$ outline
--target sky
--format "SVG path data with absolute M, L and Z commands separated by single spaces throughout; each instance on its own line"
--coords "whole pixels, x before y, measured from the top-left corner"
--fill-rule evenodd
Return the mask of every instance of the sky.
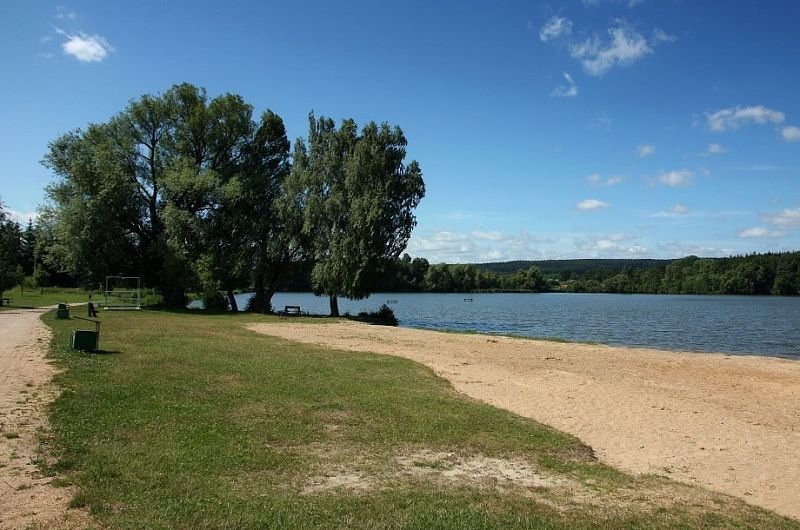
M 521 259 L 714 257 L 757 252 L 800 250 L 800 1 L 587 0 L 552 2 L 485 0 L 227 2 L 142 0 L 137 2 L 0 0 L 0 199 L 19 221 L 27 220 L 45 200 L 44 188 L 54 177 L 40 162 L 51 141 L 65 132 L 109 119 L 134 98 L 163 91 L 184 80 L 206 88 L 211 97 L 228 92 L 239 94 L 260 113 L 268 108 L 283 116 L 290 138 L 306 135 L 308 112 L 339 119 L 385 122 L 401 126 L 408 139 L 408 158 L 420 162 L 427 188 L 407 252 L 437 262 L 483 262 Z

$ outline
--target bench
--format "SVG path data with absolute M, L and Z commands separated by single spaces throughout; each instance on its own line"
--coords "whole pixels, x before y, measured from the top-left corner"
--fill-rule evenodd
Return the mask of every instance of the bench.
M 4 306 L 2 305 L 10 306 L 11 300 L 10 298 L 0 298 L 0 307 Z
M 300 306 L 289 305 L 285 306 L 283 311 L 278 311 L 278 315 L 282 317 L 285 316 L 300 316 L 304 314 L 301 310 Z

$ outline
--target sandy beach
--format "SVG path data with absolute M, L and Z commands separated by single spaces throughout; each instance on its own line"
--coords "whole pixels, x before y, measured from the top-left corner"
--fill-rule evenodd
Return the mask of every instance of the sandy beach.
M 374 326 L 353 322 L 309 324 L 287 322 L 249 325 L 250 329 L 268 335 L 345 350 L 374 352 L 404 357 L 425 364 L 466 395 L 531 418 L 574 435 L 591 446 L 602 460 L 622 469 L 637 473 L 654 473 L 740 497 L 748 502 L 800 519 L 800 362 L 773 358 L 678 352 L 569 343 Z

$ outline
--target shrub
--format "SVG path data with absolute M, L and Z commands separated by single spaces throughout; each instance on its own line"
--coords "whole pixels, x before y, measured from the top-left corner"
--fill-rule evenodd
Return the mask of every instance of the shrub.
M 374 324 L 392 326 L 398 326 L 398 321 L 393 310 L 384 303 L 376 312 L 362 312 L 358 315 L 361 319 Z
M 224 311 L 228 309 L 228 302 L 224 295 L 219 290 L 209 289 L 203 293 L 202 297 L 203 305 L 205 310 L 220 311 Z

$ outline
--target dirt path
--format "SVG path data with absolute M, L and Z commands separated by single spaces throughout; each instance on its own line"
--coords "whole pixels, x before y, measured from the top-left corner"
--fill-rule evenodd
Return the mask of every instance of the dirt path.
M 45 359 L 51 333 L 39 317 L 48 309 L 27 309 L 0 311 L 0 529 L 37 528 L 79 528 L 85 526 L 85 515 L 81 512 L 67 509 L 67 505 L 74 492 L 69 488 L 57 488 L 51 485 L 52 477 L 43 477 L 34 461 L 40 458 L 37 431 L 46 427 L 46 406 L 55 397 L 55 389 L 51 382 L 55 370 Z
M 405 357 L 426 364 L 462 393 L 571 433 L 590 445 L 605 462 L 635 473 L 656 473 L 740 497 L 748 502 L 800 519 L 800 362 L 762 357 L 688 353 L 541 341 L 479 335 L 466 335 L 342 322 L 334 324 L 251 324 L 254 331 L 291 340 L 348 350 L 375 352 Z

